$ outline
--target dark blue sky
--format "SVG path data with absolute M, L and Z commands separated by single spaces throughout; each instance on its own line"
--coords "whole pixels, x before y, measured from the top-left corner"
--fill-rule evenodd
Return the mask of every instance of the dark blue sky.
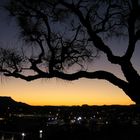
M 15 37 L 16 37 L 17 33 L 16 28 L 17 30 L 16 25 L 13 19 L 10 17 L 8 12 L 2 7 L 8 0 L 2 0 L 0 4 L 1 8 L 0 9 L 0 42 L 4 43 L 5 42 L 10 42 L 8 43 L 12 42 Z
M 10 0 L 1 0 L 0 7 L 1 7 L 0 9 L 0 22 L 1 20 L 0 25 L 0 44 L 1 46 L 12 47 L 14 46 L 14 48 L 17 47 L 13 45 L 17 44 L 17 39 L 19 44 L 20 41 L 19 40 L 19 34 L 18 29 L 16 25 L 15 21 L 12 17 L 8 16 L 10 14 L 7 11 L 2 8 L 3 5 L 8 1 Z M 126 40 L 120 39 L 113 39 L 107 42 L 107 44 L 113 48 L 111 48 L 114 52 L 114 54 L 118 55 L 122 54 L 120 55 L 124 54 L 125 51 L 127 47 L 128 42 L 127 38 Z M 140 72 L 140 62 L 139 64 L 140 56 L 140 46 L 139 48 L 140 43 L 137 43 L 137 46 L 133 56 L 132 61 L 134 65 L 134 67 L 138 70 L 136 71 Z

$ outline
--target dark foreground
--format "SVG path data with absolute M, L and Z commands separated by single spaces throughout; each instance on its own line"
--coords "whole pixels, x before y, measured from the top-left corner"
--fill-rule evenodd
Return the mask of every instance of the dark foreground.
M 0 140 L 101 140 L 140 140 L 140 106 L 104 106 L 100 107 L 96 106 L 87 106 L 77 107 L 73 107 L 46 107 L 42 109 L 40 107 L 24 110 L 21 107 L 20 110 L 11 111 L 9 107 L 5 113 L 1 113 L 0 120 Z
M 58 125 L 49 126 L 45 129 L 39 130 L 38 132 L 37 128 L 32 128 L 34 129 L 33 131 L 29 131 L 25 130 L 20 132 L 16 131 L 1 131 L 1 136 L 0 140 L 41 140 L 101 140 L 139 140 L 140 138 L 140 126 L 128 125 L 130 124 L 122 125 L 113 124 L 115 125 L 102 126 L 101 128 L 94 128 L 97 126 L 91 126 L 91 128 L 90 128 L 84 124 L 77 124 L 75 125 L 70 125 L 56 126 Z
M 38 106 L 30 106 L 26 104 L 17 102 L 12 99 L 13 98 L 7 97 L 0 97 L 0 140 L 101 140 L 140 140 L 140 106 L 133 105 L 129 106 L 89 106 L 85 105 L 81 106 L 74 106 L 70 107 L 64 106 L 46 106 L 42 107 Z

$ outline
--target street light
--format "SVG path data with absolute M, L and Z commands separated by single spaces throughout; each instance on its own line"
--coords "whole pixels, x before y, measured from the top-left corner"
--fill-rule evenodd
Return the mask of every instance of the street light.
M 39 138 L 42 139 L 43 135 L 42 136 L 43 130 L 39 130 Z
M 20 134 L 22 135 L 22 140 L 24 140 L 24 137 L 27 135 L 24 133 Z

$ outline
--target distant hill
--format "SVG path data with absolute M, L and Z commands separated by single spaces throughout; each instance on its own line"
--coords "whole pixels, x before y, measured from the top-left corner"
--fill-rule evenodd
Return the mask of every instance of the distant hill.
M 14 100 L 10 97 L 6 96 L 0 96 L 0 114 L 5 114 L 14 113 L 18 114 L 19 113 L 27 114 L 25 113 L 29 114 L 36 113 L 41 114 L 45 114 L 43 113 L 49 112 L 53 110 L 57 110 L 58 107 L 52 106 L 32 106 L 25 103 L 19 102 L 18 102 Z
M 10 106 L 8 107 L 13 106 L 30 106 L 26 104 L 21 102 L 18 102 L 14 100 L 10 97 L 4 96 L 0 96 L 0 106 Z
M 30 109 L 30 105 L 20 102 L 18 102 L 14 100 L 10 97 L 4 96 L 0 96 L 0 111 L 1 113 L 8 112 L 17 112 L 28 111 Z
M 90 112 L 100 112 L 102 110 L 106 111 L 107 110 L 111 110 L 109 111 L 115 110 L 113 111 L 118 110 L 118 111 L 121 110 L 137 111 L 139 110 L 140 112 L 140 106 L 131 105 L 129 106 L 114 105 L 106 106 L 90 106 L 86 105 L 80 106 L 33 106 L 20 102 L 18 102 L 14 100 L 10 97 L 4 96 L 0 96 L 0 114 L 7 115 L 11 113 L 16 114 L 20 113 L 27 114 L 50 114 L 51 111 L 51 115 L 59 113 L 64 114 L 70 114 L 67 112 L 73 112 L 73 114 L 77 114 L 79 112 L 86 112 L 86 114 L 90 114 Z

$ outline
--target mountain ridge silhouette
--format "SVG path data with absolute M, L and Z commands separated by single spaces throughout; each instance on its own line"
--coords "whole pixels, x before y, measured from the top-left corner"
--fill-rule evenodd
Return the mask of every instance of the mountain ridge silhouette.
M 6 106 L 6 105 L 10 107 L 11 105 L 14 106 L 31 106 L 27 104 L 22 102 L 18 102 L 13 99 L 9 96 L 0 96 L 0 106 Z
M 4 114 L 9 113 L 14 113 L 19 112 L 20 113 L 25 112 L 29 112 L 29 111 L 31 108 L 31 106 L 25 103 L 15 101 L 15 100 L 8 96 L 0 96 L 0 113 Z

